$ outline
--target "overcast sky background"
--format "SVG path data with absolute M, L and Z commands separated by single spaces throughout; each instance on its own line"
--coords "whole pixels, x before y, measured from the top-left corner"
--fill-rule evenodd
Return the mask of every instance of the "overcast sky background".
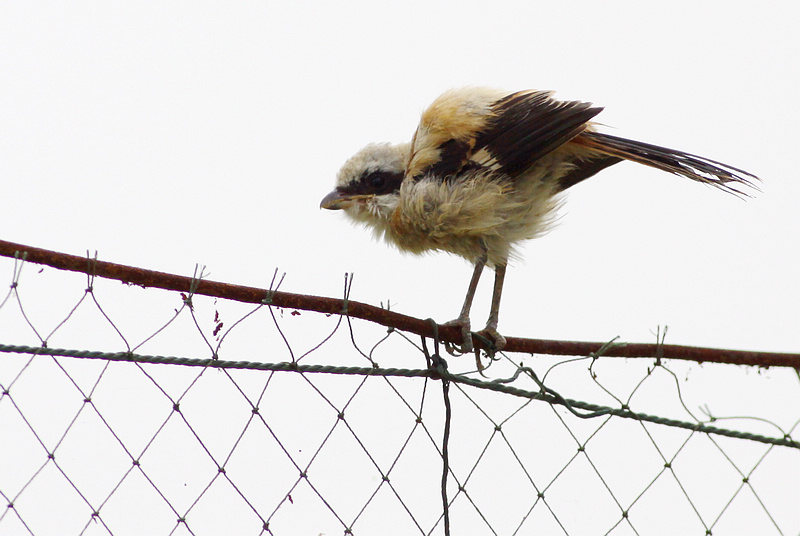
M 558 90 L 558 97 L 587 100 L 607 108 L 598 118 L 613 133 L 694 152 L 750 171 L 763 178 L 762 192 L 746 202 L 688 181 L 625 162 L 570 190 L 559 228 L 522 248 L 526 260 L 509 270 L 501 320 L 503 333 L 546 338 L 650 340 L 653 326 L 669 324 L 671 342 L 768 350 L 795 350 L 799 345 L 796 234 L 800 217 L 795 205 L 800 185 L 794 168 L 799 39 L 793 28 L 799 11 L 793 2 L 725 4 L 621 2 L 612 7 L 592 2 L 408 3 L 127 3 L 70 3 L 14 3 L 3 6 L 0 141 L 4 192 L 0 199 L 5 239 L 71 253 L 97 250 L 101 259 L 184 274 L 196 263 L 207 264 L 213 279 L 262 287 L 275 266 L 288 273 L 284 290 L 323 295 L 338 295 L 343 271 L 357 273 L 353 298 L 373 304 L 388 299 L 403 313 L 446 320 L 456 316 L 471 270 L 463 260 L 441 255 L 420 258 L 398 254 L 347 223 L 341 214 L 318 210 L 319 199 L 331 189 L 337 169 L 354 152 L 370 141 L 405 141 L 412 135 L 421 110 L 446 88 L 472 84 Z M 477 324 L 485 320 L 491 287 L 484 281 L 474 308 Z
M 745 201 L 690 181 L 624 162 L 571 189 L 556 229 L 521 248 L 524 258 L 507 272 L 499 331 L 512 336 L 553 339 L 652 342 L 658 326 L 669 325 L 669 343 L 787 352 L 800 350 L 798 260 L 800 179 L 796 170 L 800 50 L 797 2 L 491 2 L 82 2 L 7 2 L 0 6 L 0 238 L 75 255 L 96 250 L 102 260 L 190 276 L 195 263 L 205 264 L 212 280 L 265 288 L 275 267 L 287 273 L 282 291 L 339 297 L 344 272 L 356 273 L 351 299 L 376 305 L 389 299 L 395 311 L 444 322 L 457 316 L 472 269 L 465 261 L 442 254 L 419 257 L 400 254 L 348 223 L 342 214 L 318 209 L 343 161 L 370 141 L 409 141 L 422 111 L 440 92 L 457 85 L 487 85 L 511 90 L 552 88 L 560 98 L 586 100 L 606 108 L 598 118 L 610 133 L 699 154 L 749 171 L 762 178 L 761 191 Z M 491 274 L 486 273 L 472 310 L 473 324 L 481 327 L 488 313 Z

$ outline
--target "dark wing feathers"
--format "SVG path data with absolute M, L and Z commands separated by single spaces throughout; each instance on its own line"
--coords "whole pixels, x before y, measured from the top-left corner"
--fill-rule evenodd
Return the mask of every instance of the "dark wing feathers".
M 601 156 L 588 160 L 578 160 L 573 163 L 574 168 L 558 179 L 559 185 L 559 189 L 562 191 L 594 175 L 607 167 L 620 162 L 623 158 L 608 156 Z
M 471 168 L 483 168 L 513 178 L 526 171 L 539 159 L 569 142 L 589 149 L 592 155 L 589 159 L 577 159 L 573 161 L 574 169 L 560 179 L 561 190 L 565 189 L 624 159 L 632 161 L 708 184 L 732 193 L 746 195 L 738 189 L 738 185 L 754 187 L 753 180 L 758 180 L 756 176 L 737 168 L 699 156 L 654 145 L 587 130 L 587 123 L 603 109 L 581 101 L 559 101 L 552 98 L 549 91 L 523 91 L 501 98 L 491 106 L 493 115 L 484 128 L 470 141 L 451 139 L 439 145 L 440 156 L 437 162 L 422 170 L 415 177 L 434 176 L 447 180 Z
M 417 177 L 429 175 L 445 178 L 454 176 L 463 170 L 468 161 L 473 149 L 468 142 L 455 139 L 450 139 L 439 146 L 439 159 L 437 162 L 423 170 Z
M 743 170 L 710 159 L 676 150 L 596 132 L 585 132 L 573 141 L 578 144 L 607 155 L 632 161 L 707 184 L 735 194 L 748 195 L 735 187 L 738 185 L 744 185 L 754 188 L 753 180 L 759 180 L 756 176 Z
M 566 143 L 585 130 L 587 122 L 603 109 L 587 103 L 576 101 L 558 101 L 550 97 L 550 93 L 542 91 L 516 93 L 498 101 L 494 106 L 495 116 L 489 127 L 479 134 L 475 146 L 474 153 L 484 148 L 490 154 L 493 161 L 486 163 L 496 164 L 497 171 L 512 176 L 522 173 L 540 158 Z
M 439 146 L 439 160 L 415 174 L 415 180 L 424 176 L 436 176 L 444 180 L 458 175 L 470 167 L 489 167 L 492 171 L 513 177 L 523 172 L 538 159 L 567 142 L 585 130 L 586 123 L 603 109 L 576 101 L 558 101 L 550 97 L 550 91 L 525 91 L 508 95 L 492 105 L 493 116 L 483 130 L 477 133 L 476 138 L 470 142 L 450 139 Z M 482 150 L 482 157 L 479 161 L 473 157 Z

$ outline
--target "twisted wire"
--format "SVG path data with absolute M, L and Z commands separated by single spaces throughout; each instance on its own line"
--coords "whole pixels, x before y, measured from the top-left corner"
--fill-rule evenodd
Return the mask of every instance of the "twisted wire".
M 231 369 L 260 370 L 267 371 L 398 377 L 427 377 L 435 379 L 443 379 L 474 387 L 564 406 L 577 416 L 587 418 L 609 415 L 704 433 L 799 449 L 800 443 L 787 436 L 779 438 L 711 426 L 699 422 L 695 423 L 639 413 L 623 408 L 616 408 L 565 398 L 549 389 L 544 392 L 527 390 L 508 385 L 506 381 L 484 381 L 448 372 L 440 368 L 434 370 L 369 367 L 354 367 L 323 365 L 309 365 L 292 362 L 271 363 L 251 361 L 236 361 L 169 356 L 159 356 L 136 354 L 129 352 L 107 352 L 0 344 L 0 352 L 131 362 Z M 592 412 L 584 415 L 577 413 L 577 409 Z

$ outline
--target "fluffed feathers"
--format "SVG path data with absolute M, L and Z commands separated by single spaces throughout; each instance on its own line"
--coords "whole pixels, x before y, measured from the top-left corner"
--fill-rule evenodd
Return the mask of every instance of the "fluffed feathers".
M 484 331 L 500 349 L 506 341 L 497 331 L 498 312 L 506 265 L 518 242 L 537 237 L 548 229 L 560 201 L 560 192 L 625 159 L 692 179 L 731 193 L 746 195 L 740 187 L 753 187 L 754 175 L 719 162 L 679 151 L 596 132 L 592 119 L 603 109 L 580 101 L 558 101 L 547 91 L 523 91 L 511 94 L 487 88 L 466 88 L 446 91 L 425 110 L 410 145 L 370 144 L 346 162 L 338 174 L 336 189 L 322 200 L 321 208 L 342 209 L 354 220 L 371 228 L 377 235 L 402 250 L 415 253 L 438 250 L 460 255 L 476 265 L 461 313 L 453 323 L 462 328 L 464 352 L 473 347 L 469 326 L 469 310 L 482 269 L 487 264 L 495 267 L 496 276 L 490 316 Z
M 730 192 L 741 193 L 737 186 L 752 186 L 753 175 L 731 166 L 683 152 L 596 132 L 592 119 L 603 109 L 581 101 L 556 101 L 548 91 L 523 91 L 510 94 L 488 88 L 465 88 L 446 91 L 425 110 L 410 144 L 368 146 L 347 161 L 338 174 L 336 190 L 322 201 L 325 208 L 343 208 L 356 221 L 372 227 L 378 236 L 405 251 L 416 253 L 440 249 L 474 261 L 486 252 L 490 266 L 506 262 L 514 253 L 515 243 L 539 236 L 548 229 L 559 202 L 557 194 L 609 166 L 626 159 L 683 176 Z

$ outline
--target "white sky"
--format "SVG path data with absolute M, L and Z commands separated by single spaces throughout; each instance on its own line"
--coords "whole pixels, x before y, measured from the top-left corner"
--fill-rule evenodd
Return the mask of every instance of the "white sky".
M 525 263 L 510 269 L 500 325 L 507 334 L 545 338 L 650 340 L 654 326 L 669 324 L 672 342 L 789 351 L 798 348 L 796 261 L 793 230 L 798 228 L 793 129 L 797 122 L 797 6 L 791 2 L 766 4 L 755 11 L 750 3 L 726 3 L 725 9 L 695 3 L 617 3 L 613 9 L 600 3 L 293 3 L 115 4 L 84 2 L 75 4 L 17 3 L 3 6 L 0 141 L 4 239 L 72 253 L 97 250 L 102 259 L 184 274 L 197 262 L 208 265 L 214 279 L 261 286 L 276 265 L 288 273 L 284 290 L 326 295 L 338 294 L 343 271 L 358 274 L 353 298 L 370 303 L 390 299 L 404 313 L 446 320 L 456 315 L 471 269 L 461 260 L 443 255 L 419 258 L 398 254 L 345 222 L 342 215 L 317 209 L 343 160 L 369 141 L 404 141 L 412 134 L 420 111 L 445 88 L 468 84 L 555 89 L 560 97 L 585 99 L 607 108 L 598 119 L 618 134 L 693 152 L 746 169 L 763 177 L 763 192 L 747 203 L 687 181 L 630 164 L 618 165 L 572 190 L 559 227 L 548 236 L 524 246 Z M 474 309 L 476 325 L 484 322 L 490 289 L 487 276 Z
M 613 133 L 706 156 L 755 173 L 763 179 L 762 192 L 746 202 L 680 178 L 623 162 L 571 190 L 557 229 L 522 248 L 526 260 L 508 270 L 499 331 L 516 337 L 652 342 L 657 326 L 669 325 L 669 343 L 794 352 L 800 349 L 797 232 L 800 227 L 800 182 L 796 169 L 800 50 L 797 2 L 490 2 L 81 2 L 5 2 L 0 9 L 0 238 L 72 254 L 98 250 L 100 259 L 190 276 L 195 263 L 206 264 L 212 280 L 266 287 L 275 266 L 288 274 L 281 290 L 339 297 L 343 272 L 356 273 L 351 299 L 376 304 L 389 300 L 396 311 L 446 322 L 458 313 L 472 268 L 462 260 L 441 254 L 419 258 L 398 254 L 337 214 L 317 208 L 342 162 L 369 141 L 408 141 L 423 108 L 448 87 L 476 84 L 509 89 L 554 89 L 559 97 L 586 100 L 607 108 L 598 118 Z M 473 309 L 473 324 L 481 327 L 488 312 L 491 275 L 486 272 Z

